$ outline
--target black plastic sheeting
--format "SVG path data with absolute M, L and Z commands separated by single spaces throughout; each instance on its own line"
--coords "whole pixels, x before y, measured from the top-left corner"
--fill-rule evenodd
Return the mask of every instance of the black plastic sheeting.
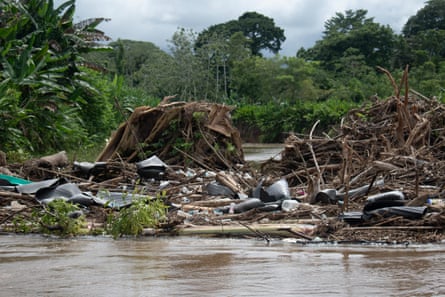
M 55 186 L 66 183 L 67 181 L 66 179 L 62 178 L 54 178 L 56 179 L 52 179 L 36 182 L 31 183 L 29 184 L 19 185 L 14 187 L 13 191 L 23 194 L 35 194 L 39 189 L 47 187 Z
M 140 198 L 145 196 L 136 194 L 124 192 L 111 192 L 107 191 L 99 192 L 96 196 L 89 192 L 82 192 L 76 184 L 68 182 L 65 178 L 58 178 L 38 182 L 34 182 L 29 184 L 16 186 L 14 188 L 15 191 L 22 194 L 34 194 L 37 201 L 42 204 L 47 204 L 56 199 L 61 199 L 69 202 L 87 207 L 93 205 L 98 205 L 113 208 L 120 208 L 130 206 L 134 198 Z
M 107 170 L 107 163 L 105 162 L 97 162 L 93 163 L 89 162 L 80 162 L 74 161 L 73 163 L 73 167 L 74 171 L 87 178 L 88 177 L 92 175 L 96 175 L 103 172 Z
M 152 179 L 160 180 L 165 174 L 166 168 L 169 166 L 160 159 L 155 155 L 154 155 L 149 158 L 136 163 L 137 173 L 142 178 L 148 179 Z M 107 162 L 93 162 L 95 163 L 87 162 L 81 162 L 73 161 L 73 167 L 74 171 L 79 174 L 85 178 L 87 178 L 92 175 L 97 175 L 107 171 Z
M 56 199 L 60 199 L 87 207 L 93 205 L 99 205 L 112 208 L 120 208 L 130 206 L 134 198 L 140 198 L 146 196 L 137 194 L 125 192 L 111 192 L 107 191 L 99 192 L 96 196 L 89 192 L 85 192 L 81 191 L 77 184 L 71 183 L 67 180 L 63 178 L 57 178 L 26 184 L 15 185 L 10 183 L 0 184 L 0 189 L 16 192 L 23 194 L 34 194 L 36 199 L 39 203 L 46 204 Z M 163 177 L 168 166 L 155 155 L 147 159 L 136 163 L 138 175 L 142 178 L 148 178 L 159 179 Z M 75 171 L 86 177 L 93 175 L 98 174 L 107 170 L 107 162 L 97 162 L 93 163 L 87 162 L 74 162 L 73 165 Z
M 47 204 L 52 201 L 56 199 L 61 199 L 75 204 L 79 204 L 85 206 L 90 206 L 96 204 L 95 197 L 89 193 L 85 193 L 80 190 L 76 184 L 70 183 L 67 183 L 48 187 L 44 187 L 40 189 L 35 193 L 35 197 L 39 203 Z
M 160 180 L 165 175 L 165 171 L 168 166 L 160 159 L 155 155 L 149 158 L 144 160 L 137 163 L 136 162 L 137 172 L 141 178 L 151 179 Z
M 315 203 L 320 202 L 326 204 L 336 204 L 340 201 L 343 201 L 347 194 L 349 199 L 357 198 L 363 196 L 368 192 L 371 187 L 380 186 L 384 184 L 384 180 L 381 179 L 376 181 L 370 185 L 366 185 L 356 188 L 352 189 L 347 192 L 338 191 L 335 189 L 325 189 L 317 193 L 315 197 Z
M 367 199 L 362 212 L 345 212 L 339 217 L 349 224 L 355 224 L 367 221 L 368 220 L 375 216 L 389 217 L 394 216 L 401 216 L 407 219 L 415 220 L 420 219 L 427 213 L 427 206 L 405 206 L 406 202 L 404 193 L 400 191 L 390 191 L 370 196 Z
M 205 188 L 208 194 L 214 196 L 224 196 L 234 198 L 236 195 L 237 194 L 228 187 L 223 185 L 222 185 L 217 182 L 211 182 L 207 184 Z
M 264 189 L 263 185 L 263 181 L 260 181 L 258 185 L 252 190 L 252 198 L 256 198 L 260 199 L 264 203 L 272 202 L 276 202 L 281 200 L 290 199 L 290 194 L 288 184 L 285 179 L 281 179 Z
M 374 210 L 366 213 L 366 215 L 370 216 L 375 215 L 379 215 L 385 217 L 397 216 L 401 216 L 405 218 L 414 220 L 419 219 L 420 219 L 425 215 L 427 211 L 427 207 L 425 206 L 394 206 L 390 207 L 385 207 L 377 209 Z

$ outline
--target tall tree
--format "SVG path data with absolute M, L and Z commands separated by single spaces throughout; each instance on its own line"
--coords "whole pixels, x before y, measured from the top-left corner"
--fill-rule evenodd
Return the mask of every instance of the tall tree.
M 262 51 L 266 50 L 276 54 L 281 50 L 281 44 L 285 41 L 284 30 L 281 28 L 276 26 L 273 19 L 256 12 L 246 12 L 237 19 L 239 20 L 232 20 L 224 23 L 211 26 L 199 34 L 197 39 L 196 46 L 200 47 L 207 43 L 212 36 L 216 34 L 224 37 L 228 41 L 232 35 L 238 32 L 242 32 L 245 37 L 250 40 L 250 47 L 252 55 L 262 56 Z
M 445 30 L 445 0 L 427 0 L 425 6 L 419 10 L 416 14 L 410 17 L 407 22 L 404 26 L 402 30 L 403 35 L 407 38 L 411 36 L 416 35 L 420 32 L 430 30 Z
M 409 46 L 411 59 L 409 62 L 413 65 L 420 65 L 427 61 L 434 61 L 437 65 L 445 56 L 445 45 L 443 41 L 445 38 L 445 0 L 429 0 L 423 8 L 418 11 L 415 15 L 410 17 L 404 26 L 402 32 L 406 41 Z
M 177 91 L 175 78 L 177 74 L 175 70 L 176 65 L 173 57 L 151 43 L 144 42 L 145 46 L 140 45 L 146 54 L 146 60 L 133 72 L 129 72 L 127 80 L 132 80 L 135 86 L 145 91 L 152 96 L 159 98 L 162 98 L 167 95 L 177 94 Z M 125 56 L 125 60 L 133 58 L 132 51 L 126 51 Z M 136 42 L 130 41 L 124 41 L 125 47 L 130 46 L 134 46 Z
M 252 41 L 251 46 L 252 54 L 261 56 L 261 50 L 268 50 L 275 54 L 277 54 L 281 49 L 281 44 L 285 41 L 284 30 L 276 26 L 273 19 L 260 14 L 255 12 L 247 12 L 238 18 L 239 25 L 241 30 L 248 39 Z
M 185 100 L 196 100 L 201 99 L 200 96 L 204 93 L 203 88 L 205 88 L 203 82 L 205 82 L 205 67 L 200 59 L 196 55 L 194 47 L 196 40 L 196 33 L 192 30 L 188 30 L 181 28 L 175 32 L 170 42 L 170 50 L 172 53 L 174 60 L 174 74 L 171 78 L 175 81 L 176 89 L 175 93 L 179 95 L 179 97 Z
M 232 71 L 232 86 L 234 93 L 241 97 L 242 101 L 249 104 L 257 103 L 266 104 L 269 102 L 293 104 L 300 101 L 311 100 L 317 100 L 322 95 L 319 89 L 319 85 L 320 73 L 316 67 L 316 63 L 307 62 L 302 59 L 294 57 L 281 57 L 277 55 L 271 58 L 267 59 L 255 56 L 238 61 L 235 61 Z
M 335 71 L 338 61 L 351 53 L 363 57 L 366 64 L 371 67 L 378 66 L 388 67 L 393 56 L 394 46 L 396 36 L 393 31 L 389 26 L 384 26 L 374 22 L 373 18 L 366 18 L 367 11 L 362 9 L 354 11 L 348 10 L 344 13 L 338 13 L 332 18 L 325 22 L 325 31 L 322 39 L 316 42 L 314 47 L 306 51 L 299 50 L 299 56 L 313 60 L 319 60 L 328 70 Z

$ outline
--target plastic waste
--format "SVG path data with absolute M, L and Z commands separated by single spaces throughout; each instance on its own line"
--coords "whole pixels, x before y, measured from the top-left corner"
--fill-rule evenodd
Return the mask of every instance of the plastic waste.
M 372 215 L 377 214 L 381 216 L 387 217 L 394 216 L 403 216 L 404 218 L 411 219 L 419 219 L 423 217 L 426 213 L 427 211 L 427 207 L 425 206 L 419 206 L 421 207 L 413 206 L 393 206 L 391 207 L 387 207 L 376 209 L 372 211 L 365 213 L 368 215 Z
M 274 183 L 265 189 L 262 187 L 263 181 L 262 179 L 257 186 L 252 190 L 252 198 L 258 198 L 265 203 L 277 201 L 290 198 L 290 193 L 287 181 L 285 179 L 281 179 Z
M 189 189 L 185 186 L 184 185 L 181 189 L 181 193 L 186 194 L 191 194 L 193 191 Z
M 166 187 L 170 184 L 170 181 L 166 180 L 168 181 L 161 181 L 159 187 L 161 189 L 165 188 Z
M 8 186 L 15 185 L 20 185 L 33 183 L 31 181 L 20 178 L 13 176 L 8 175 L 0 174 L 0 184 Z
M 366 202 L 363 208 L 364 213 L 369 212 L 378 209 L 387 207 L 400 206 L 404 206 L 406 202 L 405 200 L 375 200 L 377 201 Z
M 218 213 L 220 212 L 225 213 L 229 213 L 233 211 L 233 213 L 241 213 L 247 211 L 251 209 L 265 207 L 263 206 L 267 205 L 258 198 L 249 198 L 237 204 L 236 203 L 232 203 L 229 205 L 223 207 L 217 208 L 214 212 Z
M 344 221 L 349 224 L 357 224 L 363 222 L 364 218 L 363 217 L 363 212 L 359 211 L 354 211 L 350 212 L 346 212 L 340 215 L 339 217 Z
M 281 207 L 281 203 L 277 201 L 275 202 L 271 202 L 267 203 L 263 206 L 258 207 L 257 209 L 263 212 L 275 211 L 280 209 Z
M 299 203 L 297 200 L 287 199 L 282 201 L 281 208 L 283 211 L 288 212 L 293 210 L 297 208 Z
M 336 202 L 337 198 L 335 189 L 324 189 L 316 194 L 315 198 L 315 202 L 320 202 L 330 204 L 328 203 L 332 203 L 332 204 Z
M 377 194 L 370 196 L 367 198 L 367 202 L 373 202 L 381 200 L 405 200 L 405 196 L 403 192 L 396 190 L 395 191 L 391 191 Z
M 315 202 L 318 202 L 330 204 L 335 204 L 343 200 L 347 195 L 349 199 L 360 197 L 366 194 L 370 187 L 370 184 L 356 188 L 352 189 L 347 192 L 343 192 L 332 189 L 325 189 L 317 193 L 315 197 Z M 374 182 L 371 186 L 380 186 L 384 184 L 384 180 L 381 179 Z
M 165 171 L 168 166 L 161 160 L 155 155 L 153 156 L 137 163 L 136 162 L 137 172 L 142 178 L 147 178 L 160 179 L 165 173 Z
M 105 162 L 97 162 L 93 163 L 89 162 L 82 162 L 74 161 L 73 164 L 73 169 L 83 175 L 87 177 L 91 175 L 95 175 L 99 173 L 104 172 L 107 168 L 107 163 Z
M 369 184 L 356 188 L 352 189 L 347 192 L 348 193 L 344 192 L 337 191 L 336 194 L 336 199 L 339 200 L 343 200 L 346 195 L 347 194 L 349 198 L 349 199 L 356 198 L 362 196 L 366 194 L 370 187 L 370 185 Z M 385 185 L 384 184 L 384 179 L 380 179 L 375 181 L 372 185 L 372 187 Z
M 288 183 L 286 179 L 280 179 L 280 180 L 274 183 L 266 189 L 267 194 L 268 192 L 269 197 L 273 198 L 275 201 L 284 199 L 288 199 L 290 196 L 289 188 Z
M 265 206 L 264 202 L 263 202 L 259 199 L 255 198 L 251 198 L 251 199 L 244 200 L 240 203 L 236 204 L 234 207 L 234 213 L 241 213 L 249 210 L 255 208 L 257 208 Z
M 226 196 L 233 197 L 236 195 L 235 194 L 231 189 L 226 186 L 220 184 L 216 182 L 211 182 L 207 184 L 205 188 L 208 194 L 214 196 Z
M 427 201 L 428 206 L 429 205 L 444 206 L 445 206 L 445 201 L 442 199 L 435 198 L 431 198 L 427 199 Z
M 365 213 L 370 212 L 374 210 L 389 207 L 397 207 L 404 206 L 406 202 L 404 194 L 400 191 L 391 191 L 377 194 L 368 197 L 364 206 L 363 210 Z
M 235 212 L 235 203 L 230 203 L 229 210 L 229 214 L 234 214 Z
M 241 200 L 245 200 L 249 198 L 247 194 L 241 193 L 237 193 L 235 197 Z

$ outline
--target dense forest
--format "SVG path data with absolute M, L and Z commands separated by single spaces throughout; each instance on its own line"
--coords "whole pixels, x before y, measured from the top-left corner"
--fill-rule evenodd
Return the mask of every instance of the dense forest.
M 180 27 L 169 40 L 169 51 L 165 52 L 153 43 L 129 40 L 113 40 L 96 28 L 103 22 L 112 20 L 96 18 L 74 23 L 75 0 L 68 0 L 56 8 L 52 0 L 2 0 L 0 4 L 0 147 L 11 159 L 57 151 L 61 149 L 82 154 L 102 146 L 110 133 L 126 120 L 135 107 L 143 105 L 155 106 L 164 96 L 177 95 L 175 100 L 216 102 L 236 106 L 232 118 L 246 141 L 281 142 L 288 132 L 307 133 L 318 119 L 318 128 L 327 133 L 350 109 L 393 95 L 394 89 L 382 69 L 388 70 L 397 81 L 408 66 L 410 88 L 428 97 L 443 101 L 445 71 L 445 0 L 430 0 L 406 22 L 401 33 L 397 34 L 387 25 L 379 24 L 363 9 L 338 12 L 325 22 L 322 38 L 311 48 L 302 48 L 292 56 L 281 56 L 280 52 L 286 31 L 276 26 L 272 18 L 253 12 L 246 12 L 237 19 L 213 25 L 200 32 Z

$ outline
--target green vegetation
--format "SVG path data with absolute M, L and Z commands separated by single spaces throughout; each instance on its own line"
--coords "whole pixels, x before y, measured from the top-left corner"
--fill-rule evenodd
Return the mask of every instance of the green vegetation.
M 84 222 L 84 217 L 80 210 L 78 206 L 60 199 L 56 199 L 47 204 L 43 209 L 44 214 L 39 216 L 39 226 L 40 224 L 39 232 L 47 234 L 53 234 L 61 236 L 71 236 L 79 234 L 82 226 Z
M 166 210 L 167 208 L 160 197 L 154 199 L 147 196 L 147 197 L 135 199 L 132 204 L 128 207 L 120 210 L 117 214 L 113 214 L 109 216 L 107 231 L 112 235 L 115 239 L 124 235 L 140 236 L 145 228 L 149 228 L 158 227 L 161 222 L 166 219 Z
M 85 221 L 84 216 L 79 207 L 62 199 L 56 199 L 41 207 L 35 207 L 29 216 L 24 213 L 18 212 L 14 215 L 12 230 L 14 232 L 26 233 L 39 232 L 39 233 L 55 235 L 63 237 L 74 236 L 81 233 L 81 229 Z
M 105 19 L 93 19 L 74 24 L 72 20 L 74 12 L 74 0 L 68 1 L 55 9 L 52 1 L 32 0 L 28 1 L 5 0 L 0 3 L 0 104 L 2 108 L 2 114 L 0 118 L 2 150 L 7 151 L 23 148 L 36 153 L 50 150 L 75 148 L 89 137 L 88 125 L 84 122 L 91 108 L 97 104 L 98 100 L 97 92 L 87 79 L 85 66 L 89 64 L 81 59 L 81 54 L 98 49 L 96 41 L 108 40 L 106 36 L 94 28 Z M 102 109 L 96 109 L 96 115 L 100 120 Z
M 255 12 L 246 12 L 236 20 L 232 20 L 225 23 L 211 26 L 199 34 L 198 38 L 195 44 L 197 48 L 201 48 L 212 42 L 216 39 L 223 39 L 223 41 L 229 41 L 234 34 L 241 32 L 246 40 L 245 44 L 247 45 L 253 55 L 262 56 L 262 50 L 268 50 L 276 55 L 281 49 L 281 44 L 285 41 L 284 30 L 276 26 L 273 19 Z
M 236 105 L 233 118 L 240 131 L 249 131 L 255 141 L 273 142 L 281 141 L 288 132 L 305 133 L 319 120 L 318 130 L 327 131 L 340 120 L 348 110 L 369 103 L 369 97 L 385 98 L 392 95 L 393 89 L 386 76 L 377 70 L 377 66 L 386 68 L 398 81 L 406 65 L 410 65 L 409 86 L 426 96 L 442 100 L 445 80 L 445 50 L 443 40 L 445 36 L 445 0 L 431 0 L 406 22 L 401 34 L 397 34 L 388 26 L 377 23 L 364 9 L 340 11 L 325 22 L 323 36 L 310 48 L 301 48 L 294 56 L 288 57 L 278 55 L 286 36 L 284 30 L 276 25 L 273 19 L 255 12 L 246 12 L 237 19 L 213 25 L 199 33 L 181 27 L 171 36 L 169 52 L 165 52 L 150 42 L 123 40 L 112 41 L 96 27 L 108 19 L 96 18 L 74 23 L 75 0 L 69 0 L 55 8 L 52 0 L 0 1 L 0 149 L 13 159 L 18 160 L 26 156 L 50 153 L 64 149 L 77 156 L 100 150 L 113 130 L 129 116 L 135 107 L 142 105 L 155 106 L 165 96 L 178 94 L 176 100 L 199 100 Z M 186 149 L 189 139 L 174 145 Z
M 83 234 L 97 234 L 97 230 L 86 230 L 86 224 L 85 217 L 78 205 L 73 204 L 62 199 L 56 199 L 41 207 L 37 207 L 33 208 L 31 214 L 25 212 L 19 211 L 14 214 L 13 223 L 11 227 L 6 227 L 4 230 L 21 233 L 30 233 L 35 232 L 63 237 L 75 236 Z M 138 236 L 142 235 L 144 228 L 157 228 L 167 217 L 167 207 L 164 203 L 161 194 L 156 198 L 141 195 L 133 199 L 131 205 L 118 211 L 110 210 L 106 224 L 104 227 L 103 232 L 110 234 L 116 239 L 124 235 Z

